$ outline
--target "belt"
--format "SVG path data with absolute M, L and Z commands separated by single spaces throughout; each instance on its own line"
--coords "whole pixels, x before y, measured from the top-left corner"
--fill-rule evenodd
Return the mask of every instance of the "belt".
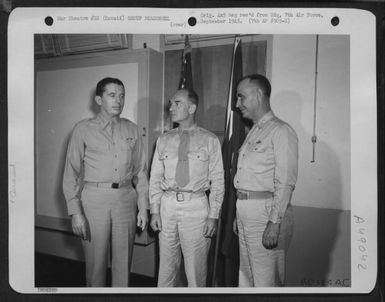
M 205 192 L 199 191 L 201 192 L 189 192 L 171 191 L 166 191 L 167 194 L 171 194 L 175 196 L 175 198 L 178 202 L 187 201 L 191 200 L 193 198 L 197 198 L 205 196 Z
M 274 195 L 273 194 L 272 192 L 264 191 L 238 191 L 237 189 L 237 196 L 238 200 L 260 199 L 265 199 L 270 198 Z
M 100 182 L 85 182 L 86 185 L 88 185 L 101 188 L 106 188 L 119 189 L 119 188 L 132 186 L 132 185 L 131 181 L 127 181 L 125 182 L 116 183 Z

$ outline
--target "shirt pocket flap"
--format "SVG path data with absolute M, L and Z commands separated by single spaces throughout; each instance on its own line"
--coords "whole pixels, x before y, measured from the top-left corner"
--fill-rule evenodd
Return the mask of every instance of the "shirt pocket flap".
M 208 161 L 209 157 L 207 153 L 202 151 L 197 151 L 199 152 L 189 152 L 188 155 L 189 159 L 203 161 Z
M 164 152 L 163 153 L 159 155 L 159 159 L 162 160 L 169 160 L 173 159 L 177 157 L 176 153 L 166 151 Z

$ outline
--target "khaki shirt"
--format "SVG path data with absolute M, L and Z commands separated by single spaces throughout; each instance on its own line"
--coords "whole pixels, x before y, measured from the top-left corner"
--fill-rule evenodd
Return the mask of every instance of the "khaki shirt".
M 95 118 L 84 120 L 78 123 L 74 128 L 69 141 L 63 179 L 63 189 L 67 204 L 69 215 L 82 213 L 81 198 L 81 190 L 83 182 L 101 182 L 114 183 L 129 182 L 133 181 L 136 185 L 136 190 L 138 194 L 138 206 L 139 210 L 144 210 L 148 209 L 148 182 L 146 168 L 146 158 L 143 143 L 137 126 L 132 122 L 123 118 L 117 118 L 113 137 L 111 134 L 111 120 L 105 118 L 102 114 L 98 114 Z
M 159 213 L 161 198 L 165 191 L 202 192 L 210 190 L 209 201 L 210 209 L 208 218 L 218 218 L 224 195 L 224 175 L 222 158 L 220 142 L 216 136 L 210 132 L 200 127 L 194 126 L 189 131 L 190 137 L 190 141 L 188 153 L 189 167 L 189 181 L 187 185 L 180 189 L 175 180 L 175 175 L 178 158 L 178 150 L 180 139 L 178 129 L 173 129 L 158 138 L 152 164 L 151 171 L 149 195 L 150 195 L 150 210 L 152 214 Z
M 297 180 L 298 168 L 298 139 L 294 130 L 286 123 L 275 117 L 272 111 L 269 111 L 252 127 L 239 151 L 237 172 L 234 178 L 234 184 L 235 188 L 241 191 L 268 191 L 273 193 L 273 201 L 269 216 L 269 220 L 275 223 L 279 223 L 283 216 L 289 203 Z

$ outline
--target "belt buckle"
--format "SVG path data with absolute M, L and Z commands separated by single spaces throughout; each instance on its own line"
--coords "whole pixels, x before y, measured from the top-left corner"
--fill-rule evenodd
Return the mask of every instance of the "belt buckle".
M 176 192 L 176 198 L 178 202 L 184 201 L 184 194 L 181 192 Z
M 111 188 L 116 189 L 120 188 L 119 187 L 119 183 L 112 183 L 111 186 Z

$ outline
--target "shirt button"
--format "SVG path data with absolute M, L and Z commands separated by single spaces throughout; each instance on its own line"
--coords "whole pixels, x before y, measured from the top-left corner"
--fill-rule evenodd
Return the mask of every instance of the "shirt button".
M 117 155 L 115 153 L 114 157 L 117 158 Z
M 114 170 L 117 171 L 117 169 Z

